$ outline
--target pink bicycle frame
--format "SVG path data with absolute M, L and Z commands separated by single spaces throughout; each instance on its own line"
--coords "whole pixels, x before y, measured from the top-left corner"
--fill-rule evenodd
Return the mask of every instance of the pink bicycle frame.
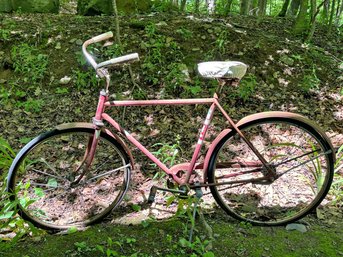
M 98 128 L 95 134 L 90 152 L 91 153 L 95 152 L 97 140 L 94 140 L 98 138 L 101 126 L 103 125 L 102 121 L 104 120 L 113 126 L 116 130 L 120 132 L 134 145 L 167 174 L 172 177 L 174 181 L 180 185 L 188 184 L 190 180 L 192 172 L 196 167 L 196 163 L 205 137 L 210 123 L 211 123 L 215 109 L 218 108 L 231 125 L 231 129 L 237 130 L 237 132 L 249 146 L 258 157 L 263 165 L 267 167 L 267 162 L 254 147 L 245 137 L 219 103 L 217 94 L 214 94 L 213 98 L 191 99 L 152 100 L 140 100 L 108 101 L 108 96 L 103 89 L 100 94 L 97 110 L 93 122 Z M 179 178 L 174 171 L 175 166 L 169 168 L 155 156 L 134 137 L 129 132 L 122 128 L 118 122 L 117 122 L 105 112 L 105 107 L 118 106 L 142 106 L 165 105 L 195 105 L 197 104 L 209 104 L 210 106 L 208 111 L 200 133 L 198 139 L 192 158 L 189 164 L 185 165 L 186 169 L 186 177 L 183 179 Z

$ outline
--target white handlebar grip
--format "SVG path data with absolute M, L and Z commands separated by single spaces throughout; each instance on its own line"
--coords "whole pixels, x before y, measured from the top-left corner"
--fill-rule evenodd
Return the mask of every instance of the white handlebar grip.
M 93 42 L 94 43 L 102 41 L 110 38 L 113 37 L 113 33 L 110 31 L 111 32 L 104 33 L 100 35 L 96 36 L 91 39 Z

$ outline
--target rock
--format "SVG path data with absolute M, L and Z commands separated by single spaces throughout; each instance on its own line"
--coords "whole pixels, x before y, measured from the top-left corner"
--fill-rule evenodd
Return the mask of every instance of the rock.
M 134 0 L 117 0 L 117 5 L 118 11 L 122 13 L 131 14 L 139 12 L 140 13 L 149 12 L 152 5 L 152 1 L 150 0 L 138 0 L 140 1 Z
M 295 230 L 296 230 L 303 233 L 308 231 L 307 230 L 307 229 L 305 225 L 296 223 L 290 223 L 292 224 L 288 224 L 286 227 L 286 230 L 290 231 Z
M 113 0 L 95 0 L 91 1 L 87 0 L 78 0 L 77 5 L 77 13 L 81 15 L 91 16 L 104 14 L 107 15 L 113 15 Z M 150 0 L 142 0 L 138 1 L 132 0 L 117 0 L 117 8 L 119 13 L 125 13 L 127 14 L 141 12 L 145 12 L 149 11 L 152 5 Z
M 63 85 L 68 84 L 70 82 L 71 78 L 67 76 L 64 76 L 64 77 L 60 79 L 59 83 Z
M 280 61 L 285 64 L 289 66 L 293 66 L 294 62 L 294 60 L 286 55 L 282 55 L 280 58 Z
M 83 43 L 84 42 L 80 39 L 76 39 L 78 40 L 74 41 L 77 45 L 81 46 Z
M 20 10 L 21 12 L 34 13 L 58 13 L 59 11 L 59 7 L 60 5 L 59 0 L 13 0 L 12 2 L 11 0 L 12 6 L 12 10 L 15 11 Z
M 9 0 L 1 0 L 0 3 L 0 12 L 11 12 L 13 10 L 11 1 Z
M 96 0 L 92 1 L 86 0 L 78 0 L 77 3 L 77 12 L 79 15 L 92 16 L 104 14 L 107 15 L 112 15 L 113 13 L 113 7 L 112 0 Z

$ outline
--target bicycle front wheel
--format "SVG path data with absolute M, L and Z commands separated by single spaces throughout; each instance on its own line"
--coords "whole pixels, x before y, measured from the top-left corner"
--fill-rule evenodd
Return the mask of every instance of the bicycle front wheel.
M 94 135 L 95 130 L 90 128 L 72 128 L 68 129 L 55 130 L 39 136 L 26 145 L 20 152 L 14 161 L 11 167 L 8 182 L 8 190 L 13 193 L 12 200 L 18 201 L 21 216 L 38 227 L 45 229 L 59 230 L 74 227 L 86 226 L 97 222 L 110 213 L 112 209 L 119 204 L 128 188 L 129 184 L 131 165 L 129 157 L 117 140 L 105 133 L 101 133 L 92 165 L 79 182 L 75 183 L 84 169 L 84 161 L 88 147 Z
M 217 145 L 210 159 L 208 174 L 208 182 L 213 184 L 210 189 L 217 203 L 230 215 L 240 220 L 246 221 L 256 225 L 283 225 L 294 221 L 303 217 L 317 207 L 326 195 L 330 187 L 333 177 L 334 153 L 331 145 L 325 135 L 316 128 L 300 119 L 275 117 L 262 118 L 243 124 L 239 128 L 247 138 L 267 161 L 274 172 L 274 181 L 263 180 L 265 170 L 260 161 L 238 134 L 234 130 L 227 134 Z

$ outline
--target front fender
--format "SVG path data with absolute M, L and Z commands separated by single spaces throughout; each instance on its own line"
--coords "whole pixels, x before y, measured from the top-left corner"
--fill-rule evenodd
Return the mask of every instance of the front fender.
M 102 127 L 101 131 L 106 134 L 113 138 L 122 146 L 125 151 L 129 156 L 132 168 L 133 170 L 135 166 L 134 161 L 132 154 L 130 150 L 124 141 L 116 134 L 112 133 L 109 129 L 103 128 Z M 60 130 L 75 128 L 86 128 L 95 129 L 96 127 L 95 125 L 91 123 L 81 122 L 76 122 L 74 123 L 69 123 L 61 124 L 56 126 L 55 129 Z
M 263 112 L 250 115 L 245 117 L 238 121 L 236 125 L 238 128 L 244 126 L 249 123 L 254 122 L 257 120 L 266 120 L 276 118 L 293 119 L 302 122 L 316 130 L 316 131 L 323 139 L 329 143 L 332 150 L 334 153 L 333 147 L 329 139 L 326 135 L 318 125 L 307 118 L 299 114 L 287 112 L 275 111 L 271 111 L 269 112 Z M 228 134 L 233 130 L 231 129 L 224 129 L 215 139 L 211 144 L 206 154 L 204 162 L 203 175 L 203 179 L 205 184 L 207 181 L 207 177 L 209 162 L 214 150 L 219 142 Z

